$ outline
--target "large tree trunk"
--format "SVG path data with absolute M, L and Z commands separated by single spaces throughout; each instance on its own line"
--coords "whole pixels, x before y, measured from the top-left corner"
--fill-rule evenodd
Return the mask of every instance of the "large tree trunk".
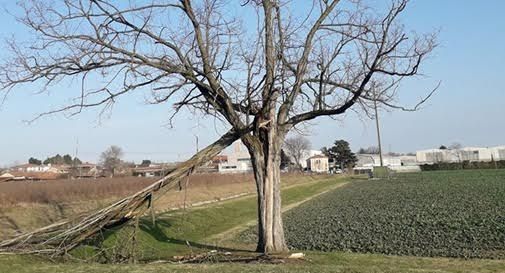
M 281 145 L 284 138 L 284 132 L 278 132 L 277 126 L 274 124 L 264 128 L 259 128 L 250 139 L 244 142 L 248 148 L 252 161 L 254 174 L 257 187 L 258 225 L 258 241 L 256 251 L 267 254 L 287 252 L 288 250 L 285 240 L 281 211 L 281 184 L 280 175 L 281 153 Z

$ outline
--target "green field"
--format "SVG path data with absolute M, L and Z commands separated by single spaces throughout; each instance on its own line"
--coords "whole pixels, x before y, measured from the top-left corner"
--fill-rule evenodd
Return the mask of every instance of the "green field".
M 79 249 L 78 257 L 90 258 L 93 253 L 95 262 L 70 260 L 57 262 L 30 256 L 0 255 L 0 272 L 42 272 L 90 272 L 220 272 L 398 272 L 505 272 L 505 260 L 501 260 L 505 243 L 503 238 L 505 178 L 505 171 L 455 171 L 403 175 L 389 181 L 363 181 L 344 178 L 331 178 L 290 187 L 283 190 L 284 206 L 293 206 L 311 197 L 317 196 L 285 213 L 285 223 L 288 241 L 294 252 L 302 251 L 307 254 L 306 260 L 278 264 L 256 263 L 219 263 L 215 260 L 202 264 L 174 264 L 168 263 L 150 264 L 157 260 L 169 260 L 175 255 L 206 253 L 214 248 L 250 256 L 254 242 L 241 242 L 245 238 L 251 238 L 251 229 L 247 226 L 256 218 L 255 197 L 250 197 L 218 203 L 207 207 L 162 214 L 158 216 L 153 226 L 149 217 L 141 220 L 136 243 L 126 239 L 131 227 L 109 232 L 104 244 L 108 251 L 99 253 L 89 247 Z M 432 256 L 490 257 L 498 259 L 476 259 L 415 257 L 415 255 Z M 131 246 L 135 246 L 135 259 L 139 264 L 109 264 L 113 262 L 133 262 L 127 258 Z M 217 235 L 228 240 L 214 241 Z M 230 232 L 236 228 L 240 232 Z M 334 238 L 344 238 L 340 242 Z M 346 182 L 344 186 L 334 189 Z M 244 233 L 239 230 L 250 230 Z M 101 264 L 95 261 L 110 263 Z
M 333 251 L 348 251 L 366 253 L 438 257 L 487 258 L 505 258 L 505 171 L 487 170 L 489 171 L 460 171 L 432 172 L 402 175 L 390 180 L 369 181 L 352 183 L 341 189 L 328 193 L 286 213 L 285 222 L 288 243 L 292 248 L 308 250 Z

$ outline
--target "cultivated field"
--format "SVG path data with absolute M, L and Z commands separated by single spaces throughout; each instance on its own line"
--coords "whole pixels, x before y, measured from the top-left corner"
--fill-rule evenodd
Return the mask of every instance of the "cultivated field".
M 237 263 L 221 263 L 218 256 L 210 256 L 205 260 L 199 260 L 205 264 L 173 264 L 174 255 L 196 255 L 218 249 L 218 253 L 230 252 L 242 258 L 255 255 L 251 251 L 255 245 L 243 241 L 243 236 L 236 237 L 240 230 L 246 230 L 249 223 L 256 219 L 255 196 L 251 196 L 223 202 L 219 202 L 204 207 L 163 213 L 158 215 L 154 224 L 149 216 L 142 219 L 135 240 L 131 240 L 134 229 L 132 225 L 106 233 L 101 250 L 91 247 L 83 247 L 75 250 L 75 256 L 107 263 L 81 262 L 72 259 L 65 262 L 51 262 L 36 257 L 13 255 L 0 255 L 0 272 L 39 272 L 43 273 L 56 272 L 216 272 L 373 272 L 381 273 L 430 272 L 452 272 L 456 273 L 485 272 L 505 272 L 505 260 L 437 258 L 368 254 L 345 251 L 327 252 L 301 250 L 307 254 L 307 259 L 300 261 L 290 261 L 286 259 L 281 263 L 272 264 L 267 261 L 253 261 L 249 263 L 247 259 Z M 326 241 L 320 235 L 318 243 L 334 244 L 332 229 L 324 226 L 319 230 L 312 222 L 324 224 L 326 219 L 334 219 L 334 225 L 339 226 L 337 220 L 329 214 L 329 209 L 345 203 L 355 217 L 331 209 L 331 213 L 341 216 L 343 221 L 347 221 L 347 217 L 355 220 L 366 214 L 366 226 L 377 219 L 394 213 L 378 213 L 389 208 L 409 212 L 396 206 L 392 207 L 382 202 L 383 209 L 377 210 L 365 204 L 367 198 L 374 204 L 379 204 L 375 199 L 385 195 L 396 205 L 400 199 L 405 205 L 410 202 L 408 197 L 402 197 L 402 193 L 420 197 L 435 196 L 431 199 L 431 204 L 439 204 L 435 200 L 442 199 L 449 192 L 449 188 L 455 188 L 454 192 L 471 192 L 470 181 L 475 181 L 474 186 L 480 190 L 484 188 L 483 200 L 488 200 L 492 195 L 488 183 L 479 181 L 503 180 L 503 172 L 489 172 L 427 173 L 403 176 L 394 181 L 375 181 L 365 182 L 344 177 L 317 177 L 283 188 L 282 195 L 284 207 L 296 207 L 285 214 L 290 244 L 305 242 L 303 237 L 310 233 L 325 232 Z M 496 213 L 501 214 L 498 198 L 502 188 L 499 184 L 491 182 L 497 194 L 491 206 L 496 206 Z M 306 227 L 305 232 L 299 231 L 299 238 L 294 240 L 293 223 Z M 360 234 L 360 227 L 356 225 L 347 231 L 346 237 L 353 239 L 353 232 Z M 392 226 L 410 226 L 401 222 L 393 222 L 394 218 L 389 218 Z M 322 200 L 329 200 L 313 211 L 314 204 L 320 204 Z M 354 197 L 361 201 L 353 203 L 348 201 Z M 437 206 L 442 212 L 449 206 Z M 115 262 L 130 262 L 130 264 L 110 264 Z M 374 218 L 367 212 L 373 212 L 378 215 Z M 456 206 L 466 202 L 456 200 Z M 140 264 L 131 264 L 133 258 Z M 481 210 L 490 206 L 480 206 Z M 459 180 L 467 181 L 460 185 Z M 416 203 L 423 202 L 416 198 Z M 476 199 L 475 194 L 470 197 Z M 412 204 L 405 207 L 416 206 Z
M 341 189 L 328 193 L 286 213 L 285 222 L 288 243 L 293 249 L 328 251 L 348 251 L 364 253 L 379 253 L 396 255 L 461 257 L 466 258 L 505 258 L 505 171 L 487 170 L 489 171 L 455 171 L 422 173 L 401 175 L 392 180 L 359 182 L 351 183 Z

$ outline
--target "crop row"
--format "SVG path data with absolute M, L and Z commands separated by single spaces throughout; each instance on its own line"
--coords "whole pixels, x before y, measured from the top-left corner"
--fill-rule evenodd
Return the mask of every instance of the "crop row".
M 459 257 L 472 258 L 505 258 L 505 170 L 481 170 L 479 171 L 462 171 L 436 172 L 402 175 L 391 180 L 354 182 L 341 189 L 326 194 L 288 212 L 285 216 L 286 236 L 290 247 L 298 249 L 329 251 L 333 250 L 401 255 Z

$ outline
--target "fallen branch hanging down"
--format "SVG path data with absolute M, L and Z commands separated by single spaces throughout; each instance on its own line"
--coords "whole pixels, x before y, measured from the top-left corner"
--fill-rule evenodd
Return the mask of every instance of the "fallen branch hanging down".
M 208 146 L 180 165 L 174 171 L 151 185 L 132 195 L 122 199 L 105 208 L 101 209 L 90 214 L 56 223 L 16 237 L 12 239 L 0 242 L 0 253 L 30 253 L 45 254 L 55 256 L 64 254 L 77 246 L 85 240 L 89 238 L 106 228 L 110 228 L 127 222 L 143 215 L 146 210 L 150 205 L 154 192 L 158 197 L 176 185 L 178 181 L 186 176 L 196 168 L 202 165 L 210 160 L 228 146 L 238 139 L 249 130 L 247 129 L 240 133 L 232 129 L 215 142 Z

